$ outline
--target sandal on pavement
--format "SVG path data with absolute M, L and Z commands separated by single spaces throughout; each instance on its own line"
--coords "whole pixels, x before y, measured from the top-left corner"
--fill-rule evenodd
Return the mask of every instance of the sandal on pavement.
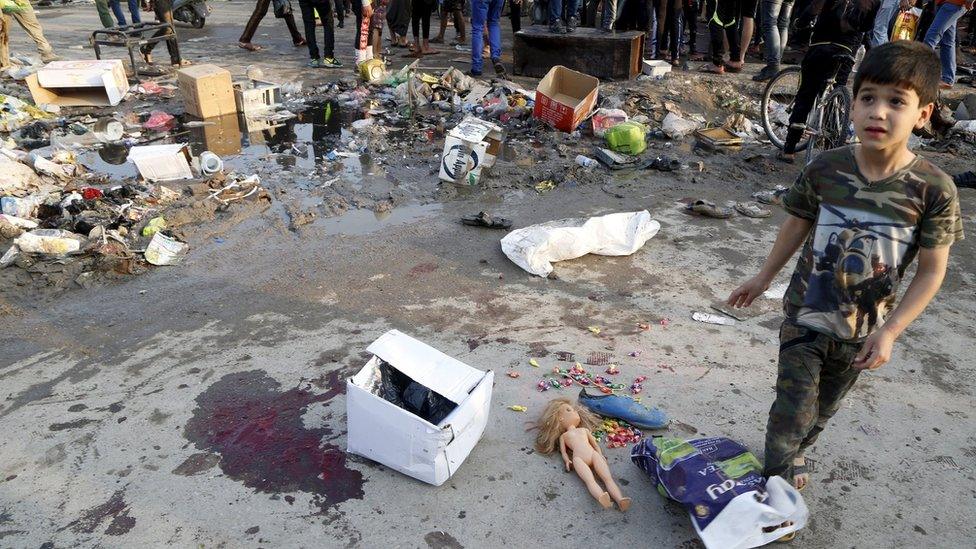
M 773 205 L 780 205 L 782 202 L 782 195 L 787 192 L 788 188 L 783 186 L 778 185 L 774 189 L 761 191 L 752 194 L 752 197 L 762 204 Z
M 239 42 L 238 45 L 239 47 L 248 51 L 253 52 L 261 51 L 263 48 L 260 46 L 247 42 Z
M 707 64 L 699 69 L 701 72 L 720 75 L 725 74 L 725 70 L 724 66 L 717 66 L 713 64 Z
M 464 225 L 484 227 L 494 229 L 508 229 L 512 226 L 512 222 L 506 218 L 494 217 L 483 211 L 476 215 L 463 216 L 461 220 Z
M 732 208 L 720 207 L 710 201 L 699 199 L 686 206 L 686 209 L 703 216 L 721 219 L 726 219 L 732 217 L 733 213 Z
M 746 217 L 755 218 L 766 218 L 771 215 L 771 211 L 765 208 L 763 208 L 758 204 L 754 202 L 737 202 L 734 209 Z

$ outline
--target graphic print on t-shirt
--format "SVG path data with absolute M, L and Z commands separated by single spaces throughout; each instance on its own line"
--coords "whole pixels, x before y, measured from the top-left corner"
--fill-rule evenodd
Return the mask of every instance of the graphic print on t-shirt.
M 894 219 L 865 210 L 821 204 L 815 235 L 812 245 L 813 263 L 809 276 L 803 306 L 797 319 L 813 325 L 830 326 L 837 318 L 837 311 L 842 314 L 852 333 L 859 334 L 865 329 L 870 332 L 893 306 L 895 297 L 893 291 L 900 278 L 898 270 L 913 240 L 914 224 L 903 219 Z

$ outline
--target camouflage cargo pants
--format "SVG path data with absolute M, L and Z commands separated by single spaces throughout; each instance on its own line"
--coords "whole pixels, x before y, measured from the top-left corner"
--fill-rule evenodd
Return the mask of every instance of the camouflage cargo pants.
M 788 320 L 782 324 L 780 331 L 780 348 L 775 400 L 770 411 L 766 434 L 764 476 L 778 475 L 790 481 L 793 475 L 793 461 L 796 455 L 814 443 L 828 421 L 838 410 L 844 397 L 861 372 L 851 366 L 862 342 L 838 340 L 827 335 L 793 323 Z

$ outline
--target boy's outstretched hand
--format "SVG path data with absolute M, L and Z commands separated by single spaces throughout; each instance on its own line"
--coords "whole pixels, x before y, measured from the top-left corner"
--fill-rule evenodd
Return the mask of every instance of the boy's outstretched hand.
M 856 356 L 852 367 L 859 370 L 873 370 L 879 368 L 885 364 L 890 360 L 892 349 L 896 337 L 888 331 L 882 328 L 874 332 L 866 338 L 860 351 Z
M 747 281 L 733 291 L 727 301 L 728 305 L 734 308 L 742 308 L 749 307 L 755 299 L 769 288 L 770 281 L 761 276 L 757 275 Z

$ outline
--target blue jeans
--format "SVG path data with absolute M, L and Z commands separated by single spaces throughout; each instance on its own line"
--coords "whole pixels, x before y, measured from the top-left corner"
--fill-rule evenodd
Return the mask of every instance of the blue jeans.
M 472 64 L 471 69 L 472 73 L 481 75 L 483 66 L 483 31 L 487 23 L 491 61 L 497 62 L 501 55 L 501 32 L 499 23 L 504 0 L 473 0 L 472 4 L 471 27 Z
M 110 6 L 121 27 L 127 24 L 124 14 L 122 10 L 120 0 L 109 0 Z M 128 8 L 132 18 L 133 23 L 141 23 L 140 10 L 140 0 L 128 0 Z
M 898 12 L 900 0 L 882 0 L 876 15 L 873 28 L 869 35 L 869 43 L 872 48 L 883 44 L 889 42 L 889 32 L 892 21 Z
M 565 16 L 565 19 L 569 19 L 569 17 L 577 16 L 579 0 L 549 0 L 549 21 L 550 25 L 555 23 Z M 563 5 L 565 1 L 565 10 Z
M 924 39 L 925 44 L 933 48 L 938 44 L 942 70 L 942 81 L 949 84 L 954 83 L 956 67 L 956 28 L 958 19 L 967 12 L 964 7 L 946 3 L 939 6 L 934 19 Z
M 761 21 L 765 43 L 764 49 L 767 66 L 779 66 L 783 52 L 787 43 L 791 12 L 793 7 L 793 0 L 762 0 L 762 6 Z

